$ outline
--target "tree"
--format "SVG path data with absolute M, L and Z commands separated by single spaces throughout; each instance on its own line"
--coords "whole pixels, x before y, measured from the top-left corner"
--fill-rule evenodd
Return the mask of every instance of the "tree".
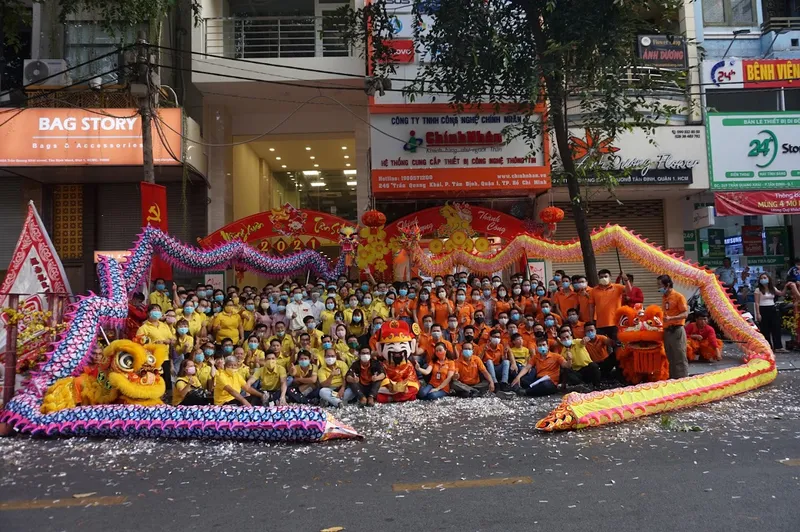
M 581 115 L 583 125 L 604 138 L 614 138 L 620 131 L 637 127 L 651 129 L 678 111 L 678 106 L 650 97 L 656 79 L 637 67 L 636 36 L 642 33 L 664 33 L 661 20 L 675 14 L 679 0 L 413 0 L 413 11 L 416 21 L 414 39 L 418 50 L 425 49 L 430 55 L 430 62 L 421 64 L 413 81 L 403 89 L 412 99 L 423 94 L 441 94 L 458 110 L 477 105 L 498 108 L 501 103 L 514 103 L 525 117 L 524 121 L 507 129 L 509 138 L 522 137 L 530 143 L 546 131 L 554 137 L 556 150 L 562 164 L 561 176 L 566 182 L 589 281 L 594 285 L 597 281 L 596 261 L 586 217 L 588 195 L 580 189 L 590 176 L 612 191 L 618 176 L 599 167 L 600 154 L 590 153 L 578 168 L 573 160 L 569 139 L 568 125 L 568 115 Z M 393 38 L 395 26 L 384 2 L 380 0 L 357 10 L 346 8 L 340 9 L 340 21 L 347 41 L 365 50 L 375 86 L 387 86 L 380 81 L 396 73 L 387 39 Z M 534 113 L 535 104 L 543 99 L 547 104 L 547 121 L 542 123 Z M 685 73 L 659 73 L 659 84 L 668 76 L 682 77 Z M 637 78 L 637 86 L 631 86 L 627 75 L 632 69 Z M 422 32 L 423 14 L 434 17 Z

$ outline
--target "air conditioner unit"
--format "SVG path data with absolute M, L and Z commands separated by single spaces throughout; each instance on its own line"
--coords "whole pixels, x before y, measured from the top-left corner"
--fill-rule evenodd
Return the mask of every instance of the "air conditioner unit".
M 65 72 L 68 68 L 67 62 L 63 59 L 30 59 L 24 61 L 23 78 L 24 85 L 55 86 L 61 87 L 71 85 L 69 73 Z

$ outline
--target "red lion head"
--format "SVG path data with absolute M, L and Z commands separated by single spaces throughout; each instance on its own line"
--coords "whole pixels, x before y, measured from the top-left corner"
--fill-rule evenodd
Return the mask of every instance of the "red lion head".
M 652 305 L 644 309 L 637 305 L 638 309 L 627 306 L 620 307 L 616 313 L 616 321 L 618 329 L 618 339 L 625 344 L 631 344 L 640 348 L 652 347 L 647 344 L 663 344 L 663 311 L 658 305 Z

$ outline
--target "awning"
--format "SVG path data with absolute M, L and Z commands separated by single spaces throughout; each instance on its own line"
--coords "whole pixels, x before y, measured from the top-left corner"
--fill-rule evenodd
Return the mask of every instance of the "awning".
M 782 190 L 780 191 L 727 192 L 714 194 L 715 200 L 715 208 L 717 216 L 749 215 L 799 214 L 800 214 L 800 190 Z

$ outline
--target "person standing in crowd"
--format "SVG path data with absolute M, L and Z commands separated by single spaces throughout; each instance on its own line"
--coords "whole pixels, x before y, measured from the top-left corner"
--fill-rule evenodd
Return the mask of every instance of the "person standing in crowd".
M 313 317 L 311 310 L 310 303 L 303 300 L 302 290 L 299 288 L 295 288 L 292 293 L 292 300 L 286 305 L 286 317 L 289 321 L 289 328 L 292 333 L 297 332 L 305 328 L 304 320 L 309 316 Z
M 657 280 L 659 291 L 662 295 L 662 307 L 664 314 L 664 345 L 669 365 L 669 378 L 678 379 L 688 376 L 688 361 L 686 353 L 686 332 L 684 327 L 689 311 L 685 297 L 674 289 L 674 283 L 669 275 L 660 275 Z
M 141 327 L 148 317 L 147 307 L 144 303 L 144 295 L 140 292 L 135 292 L 132 296 L 128 304 L 128 317 L 126 321 L 126 328 L 125 337 L 132 340 L 135 338 L 137 330 Z
M 460 397 L 475 397 L 488 391 L 493 394 L 495 389 L 493 379 L 479 356 L 474 356 L 474 345 L 470 342 L 465 342 L 461 347 L 461 355 L 456 359 L 455 366 L 455 371 L 452 382 L 452 388 L 456 395 Z
M 579 317 L 581 322 L 593 321 L 593 316 L 590 315 L 590 299 L 591 289 L 588 285 L 587 279 L 585 275 L 576 275 L 572 277 L 573 285 L 573 290 L 577 297 L 577 308 L 579 312 Z
M 598 333 L 610 338 L 616 342 L 617 336 L 617 329 L 615 321 L 616 312 L 623 304 L 623 295 L 630 294 L 631 285 L 623 271 L 619 274 L 626 285 L 611 283 L 611 272 L 607 269 L 601 269 L 598 273 L 599 285 L 593 288 L 590 295 L 590 307 L 589 314 L 594 317 Z
M 175 340 L 174 334 L 170 326 L 161 320 L 163 316 L 161 307 L 157 304 L 150 304 L 147 309 L 148 318 L 136 332 L 136 337 L 146 337 L 150 342 L 168 345 L 174 344 Z
M 162 311 L 165 311 L 173 308 L 173 303 L 171 299 L 164 279 L 162 278 L 157 278 L 154 283 L 154 288 L 149 297 L 149 303 L 158 305 Z
M 552 298 L 552 302 L 554 306 L 554 311 L 564 319 L 566 319 L 568 309 L 573 308 L 578 308 L 580 300 L 577 293 L 573 290 L 570 278 L 566 277 L 561 277 L 561 284 L 559 288 Z
M 735 296 L 736 272 L 732 265 L 731 259 L 726 256 L 723 260 L 722 266 L 718 267 L 714 272 L 720 282 L 731 297 L 735 300 Z
M 776 303 L 777 297 L 783 297 L 785 292 L 775 287 L 771 276 L 765 273 L 761 273 L 758 279 L 758 286 L 755 291 L 755 320 L 764 336 L 768 341 L 774 352 L 784 353 L 787 352 L 783 347 L 782 341 L 780 317 L 777 311 Z
M 626 291 L 623 298 L 623 302 L 625 305 L 633 307 L 637 304 L 644 305 L 644 296 L 642 290 L 638 287 L 634 285 L 634 274 L 626 274 L 627 280 L 630 285 L 630 289 Z
M 314 287 L 310 289 L 310 302 L 308 303 L 310 310 L 312 316 L 319 322 L 321 313 L 325 309 L 325 305 L 320 298 L 321 291 L 318 287 Z
M 392 317 L 403 321 L 411 326 L 413 322 L 413 302 L 409 297 L 409 291 L 407 283 L 402 283 L 398 290 L 398 295 L 392 306 L 391 313 Z
M 374 406 L 381 383 L 386 377 L 382 363 L 378 360 L 372 357 L 370 348 L 362 348 L 359 353 L 359 360 L 353 363 L 349 369 L 346 378 L 349 388 L 362 406 Z
M 488 279 L 484 279 L 482 282 L 481 294 L 482 298 L 480 302 L 484 312 L 486 323 L 491 326 L 496 323 L 495 314 L 495 300 L 492 296 L 491 284 Z
M 224 311 L 216 315 L 212 321 L 211 327 L 217 343 L 222 343 L 223 338 L 230 338 L 234 344 L 238 344 L 244 337 L 243 323 L 241 316 L 236 310 L 236 304 L 231 296 L 225 302 Z

